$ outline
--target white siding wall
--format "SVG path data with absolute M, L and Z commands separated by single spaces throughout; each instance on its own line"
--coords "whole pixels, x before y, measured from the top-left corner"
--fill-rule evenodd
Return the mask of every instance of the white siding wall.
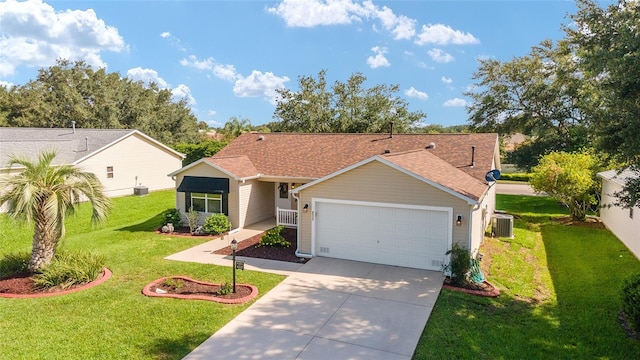
M 635 255 L 640 260 L 640 208 L 637 207 L 633 209 L 633 218 L 630 217 L 630 209 L 624 209 L 620 207 L 612 206 L 610 207 L 603 207 L 600 212 L 602 221 L 608 229 L 620 239 Z M 616 199 L 612 196 L 614 193 L 622 190 L 622 186 L 611 181 L 603 179 L 602 197 L 601 204 L 606 205 L 616 203 Z
M 468 203 L 456 197 L 400 172 L 386 165 L 374 161 L 311 187 L 300 192 L 300 208 L 306 204 L 312 205 L 312 198 L 337 199 L 374 202 L 392 203 L 442 207 L 452 207 L 454 216 L 459 213 L 466 217 L 469 212 L 469 207 Z M 301 212 L 299 219 L 299 252 L 309 254 L 311 253 L 311 235 L 313 208 L 308 213 Z M 469 221 L 464 221 L 462 226 L 453 226 L 453 241 L 467 247 L 469 243 Z
M 133 195 L 135 186 L 139 185 L 146 186 L 151 191 L 174 188 L 175 183 L 167 174 L 181 167 L 181 158 L 134 134 L 78 164 L 78 167 L 85 171 L 94 173 L 104 186 L 105 193 L 109 196 L 116 196 Z M 113 178 L 107 178 L 107 170 L 109 166 L 113 166 Z

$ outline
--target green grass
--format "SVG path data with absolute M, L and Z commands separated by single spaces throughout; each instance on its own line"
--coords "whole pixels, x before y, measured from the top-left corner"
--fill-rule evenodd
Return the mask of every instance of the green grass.
M 231 280 L 231 268 L 225 267 L 163 260 L 165 256 L 199 244 L 205 240 L 167 237 L 151 231 L 159 226 L 162 211 L 174 205 L 174 191 L 155 192 L 143 197 L 128 197 L 115 199 L 115 205 L 105 225 L 94 227 L 89 226 L 89 208 L 83 205 L 77 213 L 67 221 L 67 236 L 63 246 L 66 251 L 81 250 L 92 251 L 104 257 L 107 265 L 113 272 L 113 277 L 98 287 L 68 295 L 34 299 L 0 299 L 0 359 L 180 359 L 250 305 L 227 305 L 210 302 L 145 297 L 140 292 L 146 284 L 160 277 L 172 275 L 183 275 L 206 281 L 222 283 Z M 0 215 L 0 256 L 17 251 L 30 251 L 32 228 L 14 222 Z M 251 283 L 259 288 L 260 294 L 264 294 L 282 280 L 282 276 L 250 271 L 241 271 L 236 274 L 238 283 Z
M 564 216 L 566 211 L 550 198 L 498 195 L 498 208 L 519 215 L 514 228 L 515 239 L 487 239 L 481 249 L 485 256 L 483 264 L 487 278 L 501 289 L 502 295 L 497 299 L 482 298 L 443 289 L 417 347 L 414 359 L 640 359 L 640 342 L 628 338 L 616 319 L 620 308 L 619 295 L 623 278 L 640 271 L 640 263 L 609 230 L 564 225 L 554 222 L 551 218 Z

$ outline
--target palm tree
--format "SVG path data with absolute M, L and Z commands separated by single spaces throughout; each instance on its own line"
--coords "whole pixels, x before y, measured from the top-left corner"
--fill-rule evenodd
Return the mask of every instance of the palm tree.
M 9 166 L 20 165 L 26 169 L 16 176 L 6 176 L 0 180 L 0 200 L 0 205 L 6 204 L 8 213 L 11 217 L 34 224 L 34 231 L 31 258 L 28 267 L 29 271 L 34 272 L 50 263 L 54 257 L 60 240 L 65 236 L 65 219 L 67 214 L 73 213 L 78 203 L 84 199 L 90 201 L 93 208 L 91 222 L 96 223 L 104 220 L 111 204 L 111 200 L 104 195 L 101 183 L 93 173 L 82 172 L 79 168 L 71 165 L 52 166 L 51 162 L 55 157 L 55 152 L 42 152 L 36 163 L 27 158 L 12 155 L 9 160 Z
M 229 119 L 229 120 L 224 126 L 223 131 L 225 136 L 228 140 L 232 140 L 237 137 L 243 133 L 251 131 L 252 128 L 250 120 L 245 118 L 240 119 L 234 116 Z

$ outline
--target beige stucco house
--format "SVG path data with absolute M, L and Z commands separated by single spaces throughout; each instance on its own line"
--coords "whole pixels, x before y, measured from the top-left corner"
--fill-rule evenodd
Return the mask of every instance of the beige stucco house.
M 193 205 L 195 209 L 205 213 L 221 212 L 227 214 L 233 226 L 238 229 L 269 218 L 287 226 L 298 227 L 297 254 L 302 257 L 322 256 L 434 270 L 440 270 L 447 259 L 445 253 L 455 241 L 474 252 L 478 250 L 495 207 L 495 182 L 484 179 L 488 171 L 500 168 L 497 134 L 331 134 L 251 133 L 241 135 L 214 156 L 202 159 L 170 174 L 176 183 L 176 207 L 185 212 Z
M 617 201 L 614 194 L 621 192 L 628 179 L 640 175 L 630 170 L 625 170 L 621 172 L 614 170 L 609 171 L 601 172 L 597 174 L 602 180 L 602 185 L 600 217 L 605 226 L 617 237 L 618 237 L 637 258 L 640 259 L 640 209 L 636 207 L 626 209 L 616 205 Z
M 9 156 L 14 155 L 26 156 L 35 160 L 40 152 L 52 150 L 57 154 L 53 162 L 54 165 L 66 164 L 75 165 L 85 171 L 94 173 L 103 184 L 105 193 L 112 197 L 116 196 L 133 195 L 136 187 L 149 191 L 174 188 L 175 184 L 166 174 L 181 167 L 184 155 L 175 151 L 137 130 L 111 129 L 10 128 L 4 127 L 0 129 L 0 177 L 22 172 L 22 167 L 8 167 Z

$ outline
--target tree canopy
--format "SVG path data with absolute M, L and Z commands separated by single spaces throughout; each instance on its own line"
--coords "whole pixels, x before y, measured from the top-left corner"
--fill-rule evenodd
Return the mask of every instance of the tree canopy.
M 513 157 L 519 165 L 528 168 L 536 164 L 540 156 L 559 150 L 571 152 L 584 148 L 593 148 L 606 156 L 603 161 L 640 170 L 640 139 L 637 135 L 640 124 L 640 3 L 634 0 L 623 0 L 602 9 L 595 0 L 577 0 L 578 11 L 570 17 L 572 22 L 564 27 L 566 36 L 555 44 L 548 40 L 533 48 L 530 54 L 505 62 L 484 59 L 474 77 L 477 82 L 473 90 L 468 93 L 474 100 L 468 109 L 472 126 L 476 131 L 494 131 L 502 133 L 520 132 L 531 136 L 532 140 L 517 149 Z M 640 206 L 640 179 L 631 179 L 618 197 L 625 207 Z
M 355 73 L 345 82 L 337 81 L 329 88 L 326 79 L 326 70 L 321 70 L 316 78 L 309 76 L 302 76 L 298 78 L 298 90 L 282 89 L 276 90 L 281 98 L 277 103 L 274 115 L 275 122 L 269 123 L 268 127 L 273 131 L 309 132 L 350 133 L 372 133 L 384 131 L 388 131 L 389 122 L 394 122 L 394 129 L 398 132 L 407 132 L 417 125 L 426 115 L 420 111 L 413 112 L 409 111 L 407 101 L 395 95 L 399 90 L 398 85 L 376 85 L 370 88 L 365 88 L 366 77 L 360 73 Z
M 25 84 L 7 89 L 0 87 L 0 126 L 37 127 L 51 128 L 56 127 L 71 127 L 71 121 L 76 121 L 76 126 L 84 128 L 124 128 L 137 129 L 166 144 L 171 145 L 182 142 L 191 142 L 198 137 L 198 120 L 191 112 L 184 100 L 174 101 L 169 90 L 160 88 L 152 82 L 147 88 L 140 82 L 134 82 L 116 73 L 109 73 L 103 68 L 96 70 L 82 61 L 71 62 L 66 60 L 58 60 L 56 65 L 40 70 L 36 79 Z

